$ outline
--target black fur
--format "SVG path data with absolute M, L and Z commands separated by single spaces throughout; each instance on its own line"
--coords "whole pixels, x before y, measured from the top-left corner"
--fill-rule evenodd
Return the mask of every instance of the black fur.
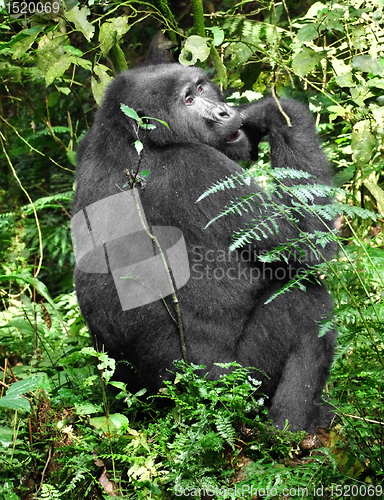
M 316 426 L 329 424 L 330 414 L 327 405 L 321 404 L 321 395 L 333 356 L 335 334 L 331 332 L 318 339 L 318 321 L 330 314 L 333 305 L 324 286 L 308 283 L 306 292 L 298 290 L 283 294 L 266 306 L 265 301 L 288 280 L 275 273 L 276 265 L 266 269 L 252 259 L 239 258 L 236 262 L 226 257 L 233 233 L 256 217 L 263 217 L 263 212 L 221 218 L 204 230 L 207 223 L 232 199 L 260 191 L 258 185 L 243 186 L 210 196 L 197 203 L 199 196 L 215 182 L 241 170 L 233 159 L 257 157 L 257 147 L 261 137 L 268 135 L 271 145 L 272 165 L 306 170 L 325 183 L 329 182 L 328 168 L 319 144 L 311 115 L 305 105 L 289 100 L 279 101 L 293 124 L 290 128 L 273 99 L 269 98 L 235 109 L 228 107 L 217 87 L 212 84 L 201 69 L 173 64 L 162 64 L 127 71 L 116 77 L 109 87 L 93 126 L 81 143 L 78 154 L 77 186 L 74 204 L 74 214 L 96 201 L 118 193 L 127 180 L 124 169 L 134 170 L 139 159 L 133 144 L 136 139 L 133 121 L 121 112 L 120 102 L 134 109 L 141 115 L 158 118 L 167 122 L 170 130 L 157 122 L 156 129 L 146 132 L 141 168 L 151 170 L 145 188 L 141 192 L 141 201 L 149 226 L 171 226 L 181 229 L 186 242 L 191 272 L 189 282 L 177 291 L 185 332 L 187 352 L 191 362 L 206 365 L 211 377 L 217 377 L 221 371 L 211 363 L 235 361 L 262 370 L 268 378 L 255 371 L 255 377 L 263 380 L 262 391 L 271 398 L 270 414 L 277 428 L 284 428 L 286 418 L 292 430 L 304 429 L 313 433 Z M 132 391 L 146 385 L 156 391 L 173 368 L 173 361 L 182 358 L 177 328 L 161 300 L 127 311 L 122 310 L 111 275 L 86 273 L 76 269 L 75 274 L 76 291 L 81 309 L 97 345 L 118 360 L 127 360 L 135 366 L 135 370 L 122 363 L 118 365 L 117 377 L 128 382 Z M 254 244 L 253 250 L 266 250 L 297 236 L 297 232 L 288 221 L 280 219 L 279 234 Z M 305 231 L 324 230 L 317 217 L 307 216 L 299 222 Z M 303 264 L 293 259 L 290 263 L 279 263 L 280 269 L 297 268 Z M 332 249 L 327 248 L 321 252 L 330 258 Z M 172 310 L 171 297 L 165 299 Z

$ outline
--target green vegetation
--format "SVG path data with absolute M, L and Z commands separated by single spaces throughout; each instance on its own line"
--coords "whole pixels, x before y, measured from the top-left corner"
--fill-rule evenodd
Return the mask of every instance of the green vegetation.
M 384 56 L 384 5 L 382 0 L 345 0 L 334 2 L 206 2 L 95 1 L 86 6 L 70 0 L 43 14 L 16 14 L 16 2 L 1 2 L 0 39 L 0 231 L 0 370 L 0 500 L 29 499 L 99 499 L 118 495 L 123 498 L 161 499 L 203 497 L 196 489 L 215 490 L 215 498 L 253 498 L 258 490 L 260 498 L 382 498 L 384 487 L 384 255 L 383 251 L 384 195 Z M 197 376 L 196 367 L 179 364 L 175 382 L 154 398 L 146 398 L 144 389 L 132 395 L 123 384 L 111 381 L 115 361 L 94 350 L 78 309 L 72 285 L 73 255 L 69 227 L 77 144 L 93 119 L 93 113 L 113 75 L 144 60 L 149 41 L 161 26 L 172 40 L 182 40 L 181 62 L 203 66 L 222 88 L 233 88 L 232 102 L 242 102 L 270 93 L 307 102 L 316 116 L 319 132 L 333 170 L 335 205 L 321 208 L 336 216 L 339 233 L 326 230 L 315 238 L 336 238 L 339 245 L 338 257 L 314 271 L 325 277 L 335 301 L 335 320 L 318 326 L 322 335 L 335 323 L 340 335 L 327 393 L 338 414 L 330 429 L 320 431 L 316 439 L 303 439 L 303 433 L 276 432 L 269 423 L 257 382 L 249 377 L 246 368 L 233 365 L 218 383 Z M 281 179 L 293 174 L 268 168 L 268 147 L 264 142 L 259 161 L 247 171 L 266 186 L 282 190 Z M 312 210 L 310 191 L 296 189 L 297 211 Z M 234 247 L 244 238 L 264 236 L 254 229 L 234 236 Z M 274 259 L 287 249 L 279 248 L 264 258 Z M 284 207 L 285 217 L 295 217 L 292 207 Z

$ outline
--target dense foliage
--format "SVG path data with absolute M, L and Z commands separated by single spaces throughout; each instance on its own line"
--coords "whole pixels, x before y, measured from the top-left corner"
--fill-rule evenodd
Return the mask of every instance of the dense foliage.
M 34 498 L 87 499 L 121 495 L 127 498 L 166 499 L 183 490 L 193 498 L 201 498 L 197 489 L 215 488 L 217 498 L 251 498 L 260 487 L 268 498 L 293 498 L 302 494 L 311 498 L 382 498 L 384 459 L 384 271 L 383 234 L 384 200 L 383 149 L 384 127 L 384 9 L 382 0 L 342 0 L 338 2 L 213 2 L 95 1 L 84 5 L 75 1 L 57 2 L 60 8 L 40 14 L 16 12 L 18 2 L 1 2 L 0 41 L 1 108 L 0 113 L 0 199 L 0 256 L 1 264 L 0 361 L 3 374 L 0 393 L 0 499 Z M 78 310 L 72 284 L 73 257 L 69 226 L 77 147 L 112 75 L 144 61 L 149 41 L 159 28 L 165 29 L 169 38 L 180 45 L 180 63 L 202 65 L 235 102 L 245 102 L 269 93 L 306 101 L 315 114 L 324 147 L 334 171 L 334 205 L 327 207 L 330 221 L 337 214 L 337 235 L 330 224 L 318 238 L 338 240 L 339 255 L 312 272 L 326 279 L 335 301 L 335 318 L 318 326 L 322 335 L 335 323 L 339 332 L 337 352 L 327 392 L 338 414 L 331 428 L 306 442 L 301 434 L 274 431 L 267 420 L 262 397 L 255 393 L 258 383 L 248 377 L 246 368 L 236 367 L 218 383 L 200 379 L 188 365 L 155 401 L 145 400 L 144 391 L 131 395 L 123 385 L 110 381 L 115 361 L 93 350 L 88 333 Z M 271 171 L 268 165 L 268 147 L 264 143 L 259 161 L 247 171 L 268 188 L 283 189 L 280 181 L 291 173 Z M 314 210 L 310 192 L 295 189 L 296 211 Z M 267 237 L 255 228 L 234 236 L 234 246 L 249 237 Z M 280 248 L 264 258 L 275 259 L 288 249 Z M 285 216 L 295 218 L 291 207 L 286 207 Z M 294 281 L 289 287 L 304 285 Z

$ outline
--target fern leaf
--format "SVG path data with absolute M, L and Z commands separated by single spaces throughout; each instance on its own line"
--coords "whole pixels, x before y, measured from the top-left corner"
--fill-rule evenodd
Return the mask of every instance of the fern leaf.
M 279 296 L 289 291 L 297 289 L 304 291 L 306 291 L 306 288 L 303 282 L 309 280 L 309 278 L 315 278 L 317 282 L 317 266 L 309 269 L 303 273 L 296 276 L 286 284 L 274 293 L 265 303 L 265 306 L 271 302 Z
M 313 176 L 307 172 L 306 171 L 298 170 L 291 168 L 274 168 L 271 172 L 271 174 L 274 178 L 278 180 L 289 179 L 304 179 L 313 178 Z
M 195 203 L 197 203 L 206 197 L 219 191 L 223 191 L 223 190 L 232 188 L 236 188 L 235 180 L 239 185 L 244 185 L 244 184 L 249 186 L 252 180 L 250 175 L 246 172 L 242 173 L 236 173 L 216 183 L 208 189 L 197 199 Z
M 215 419 L 215 424 L 218 432 L 221 438 L 224 439 L 234 450 L 235 430 L 232 424 L 232 419 L 227 413 L 219 412 Z
M 208 222 L 204 229 L 208 228 L 212 223 L 221 218 L 228 215 L 233 214 L 242 215 L 243 212 L 248 212 L 249 210 L 254 211 L 254 205 L 258 205 L 254 198 L 260 196 L 257 194 L 251 194 L 238 199 L 237 201 L 233 201 L 228 205 L 215 217 Z

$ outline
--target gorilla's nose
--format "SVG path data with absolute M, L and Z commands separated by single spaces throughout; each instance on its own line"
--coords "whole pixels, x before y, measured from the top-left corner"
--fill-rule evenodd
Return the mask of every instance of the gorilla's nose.
M 215 109 L 214 113 L 218 119 L 229 119 L 234 117 L 234 116 L 238 113 L 229 106 L 224 103 L 220 105 Z

